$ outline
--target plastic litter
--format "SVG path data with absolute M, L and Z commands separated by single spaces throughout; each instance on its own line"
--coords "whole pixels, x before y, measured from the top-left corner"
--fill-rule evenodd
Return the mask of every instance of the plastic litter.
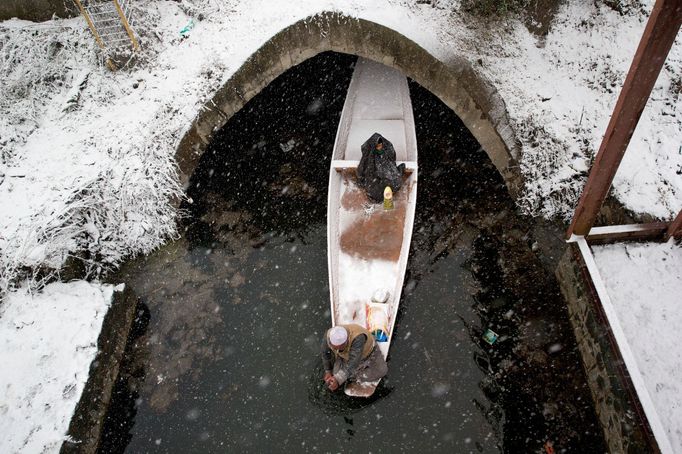
M 544 447 L 546 454 L 555 454 L 555 451 L 553 446 L 553 442 L 550 440 L 548 440 L 544 445 Z
M 194 28 L 195 24 L 193 19 L 191 17 L 190 19 L 186 25 L 179 32 L 181 37 L 186 38 L 189 36 L 190 31 Z
M 492 345 L 496 342 L 498 338 L 498 334 L 493 331 L 489 329 L 488 329 L 483 333 L 483 338 L 488 344 Z
M 387 302 L 390 295 L 388 290 L 383 288 L 378 288 L 374 293 L 371 299 L 372 303 L 385 303 Z
M 388 316 L 386 312 L 386 305 L 383 303 L 368 303 L 366 306 L 366 314 L 367 326 L 369 330 L 375 338 L 377 342 L 388 342 Z
M 385 210 L 390 210 L 394 209 L 393 197 L 393 193 L 391 188 L 390 186 L 386 186 L 384 190 L 384 197 L 383 206 Z

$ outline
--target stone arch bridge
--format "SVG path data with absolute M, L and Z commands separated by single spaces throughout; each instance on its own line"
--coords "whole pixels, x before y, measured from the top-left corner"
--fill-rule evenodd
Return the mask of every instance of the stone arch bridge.
M 332 51 L 364 57 L 398 69 L 434 94 L 456 113 L 478 141 L 502 176 L 511 195 L 516 198 L 522 187 L 522 178 L 517 162 L 521 150 L 510 123 L 504 102 L 489 82 L 475 71 L 466 59 L 458 58 L 445 62 L 439 60 L 413 41 L 398 32 L 374 22 L 354 18 L 335 12 L 324 12 L 299 21 L 276 34 L 253 54 L 214 95 L 200 112 L 182 139 L 176 153 L 182 183 L 186 184 L 194 171 L 214 132 L 219 129 L 252 98 L 277 77 L 290 68 L 322 52 Z

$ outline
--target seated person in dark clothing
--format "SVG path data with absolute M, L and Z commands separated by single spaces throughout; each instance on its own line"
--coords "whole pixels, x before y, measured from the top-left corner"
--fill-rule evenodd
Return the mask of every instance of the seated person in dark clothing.
M 380 350 L 375 344 L 374 338 L 369 331 L 357 324 L 336 325 L 327 331 L 321 345 L 321 354 L 325 372 L 323 379 L 331 391 L 335 391 L 338 387 L 350 380 L 361 382 L 375 381 L 385 376 L 388 370 L 386 362 Z
M 391 142 L 384 138 L 379 133 L 375 133 L 361 146 L 362 156 L 357 169 L 358 184 L 365 189 L 369 198 L 376 202 L 383 202 L 384 189 L 389 185 L 394 193 L 398 191 L 402 184 L 402 177 L 405 169 L 405 165 L 396 166 L 396 152 Z

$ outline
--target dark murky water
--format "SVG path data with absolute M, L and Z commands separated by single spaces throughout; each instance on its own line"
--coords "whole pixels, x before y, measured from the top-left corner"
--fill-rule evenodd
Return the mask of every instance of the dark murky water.
M 411 83 L 420 155 L 420 181 L 415 229 L 403 298 L 389 360 L 389 375 L 371 400 L 355 400 L 323 390 L 318 352 L 319 339 L 330 322 L 326 259 L 326 190 L 331 151 L 354 57 L 325 53 L 284 74 L 229 121 L 203 159 L 191 183 L 184 238 L 124 268 L 122 276 L 141 298 L 135 335 L 130 343 L 101 446 L 101 452 L 422 452 L 544 452 L 543 444 L 552 441 L 556 452 L 606 452 L 575 343 L 552 270 L 562 245 L 555 228 L 519 215 L 489 159 L 454 114 L 421 87 Z M 480 336 L 489 327 L 501 336 L 492 347 Z

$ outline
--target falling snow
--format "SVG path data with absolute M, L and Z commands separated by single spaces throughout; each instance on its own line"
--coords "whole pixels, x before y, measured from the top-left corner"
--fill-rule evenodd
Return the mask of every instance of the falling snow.
M 28 368 L 3 374 L 1 379 L 17 378 L 24 388 L 0 381 L 17 402 L 0 404 L 2 418 L 5 450 L 57 451 L 86 378 L 111 288 L 83 282 L 47 285 L 40 293 L 33 290 L 51 280 L 69 256 L 90 256 L 85 266 L 91 278 L 137 254 L 146 254 L 177 235 L 178 210 L 172 202 L 183 194 L 173 156 L 180 139 L 204 104 L 269 37 L 296 21 L 324 10 L 336 10 L 383 24 L 402 33 L 445 62 L 463 56 L 500 92 L 521 146 L 520 167 L 527 181 L 519 203 L 529 213 L 566 217 L 573 206 L 599 142 L 646 19 L 638 10 L 621 15 L 596 2 L 568 1 L 559 10 L 547 37 L 535 36 L 518 20 L 509 17 L 494 33 L 457 10 L 458 1 L 429 3 L 385 0 L 363 5 L 351 0 L 286 2 L 189 0 L 181 2 L 138 1 L 135 8 L 144 49 L 138 65 L 112 74 L 98 60 L 95 44 L 81 18 L 34 23 L 12 20 L 0 23 L 0 241 L 0 327 L 0 337 L 10 343 L 2 352 Z M 678 37 L 633 138 L 633 142 L 614 183 L 614 195 L 631 210 L 667 219 L 681 208 L 682 134 L 679 93 L 682 52 Z M 64 406 L 45 401 L 50 409 L 65 410 L 57 416 L 43 410 L 46 432 L 33 431 L 22 413 L 28 393 L 42 399 L 52 384 L 41 375 L 29 376 L 42 361 L 49 362 L 63 354 L 69 358 L 57 362 L 63 365 L 78 357 L 78 363 L 59 371 L 69 378 L 61 389 L 49 395 L 66 397 Z M 42 342 L 30 355 L 48 346 L 57 347 L 30 361 L 21 349 L 58 331 L 49 327 L 72 315 L 75 328 L 62 330 L 87 335 L 85 340 Z M 517 353 L 537 362 L 564 355 L 564 344 L 549 340 L 544 348 Z M 293 179 L 277 189 L 286 196 L 316 197 L 314 189 Z M 26 287 L 19 283 L 26 270 L 47 269 L 47 279 L 32 278 Z M 217 306 L 205 305 L 206 323 L 220 324 Z M 179 39 L 178 32 L 194 16 L 198 23 L 186 40 Z M 325 104 L 317 98 L 306 106 L 307 115 L 316 117 Z M 162 375 L 153 375 L 162 390 L 173 390 L 177 383 Z M 429 388 L 435 398 L 454 394 L 441 382 Z M 272 388 L 274 379 L 267 374 L 256 379 L 259 389 Z M 553 327 L 530 324 L 524 328 L 532 341 L 534 330 L 552 332 Z M 288 154 L 299 144 L 293 139 L 279 144 L 280 150 Z M 237 272 L 226 281 L 236 288 L 247 283 Z M 194 407 L 185 414 L 188 421 L 201 420 L 201 411 Z M 417 290 L 415 278 L 405 285 L 405 295 Z M 25 333 L 40 329 L 24 343 L 13 345 Z M 511 321 L 518 315 L 508 310 L 502 318 Z M 211 434 L 202 430 L 197 437 L 206 442 Z M 250 152 L 262 150 L 266 142 L 257 142 Z M 252 240 L 259 248 L 272 238 Z M 550 415 L 555 409 L 550 402 L 542 407 Z M 213 257 L 216 251 L 207 247 L 203 256 Z M 65 310 L 48 317 L 60 303 Z M 421 342 L 413 342 L 414 351 L 421 352 Z M 652 2 L 645 0 L 644 10 L 650 10 Z M 293 256 L 297 246 L 286 245 Z M 163 438 L 152 438 L 157 446 Z

